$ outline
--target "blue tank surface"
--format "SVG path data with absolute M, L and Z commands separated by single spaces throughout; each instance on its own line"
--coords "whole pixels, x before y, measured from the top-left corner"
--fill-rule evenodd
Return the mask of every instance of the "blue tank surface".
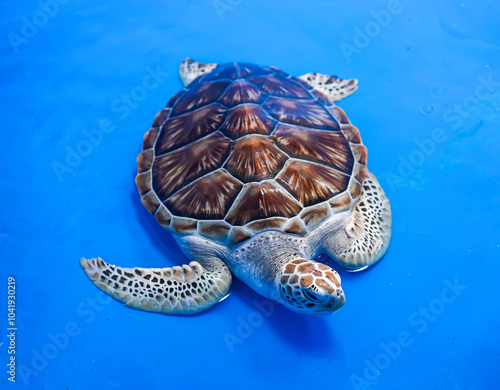
M 0 73 L 1 77 L 0 212 L 0 387 L 7 389 L 305 389 L 499 389 L 500 305 L 496 276 L 500 269 L 500 68 L 499 3 L 494 1 L 408 0 L 379 0 L 354 3 L 244 0 L 122 2 L 45 0 L 1 3 Z M 347 273 L 337 266 L 346 296 L 345 307 L 328 317 L 299 315 L 258 295 L 236 279 L 229 297 L 206 312 L 191 316 L 167 316 L 130 309 L 100 292 L 86 277 L 79 264 L 80 257 L 97 257 L 127 267 L 169 267 L 185 262 L 174 241 L 142 205 L 134 180 L 143 137 L 156 115 L 183 86 L 177 69 L 185 56 L 207 63 L 241 62 L 276 67 L 293 76 L 317 72 L 360 81 L 358 91 L 338 103 L 358 129 L 368 150 L 368 168 L 377 176 L 392 204 L 392 242 L 381 262 L 361 272 Z

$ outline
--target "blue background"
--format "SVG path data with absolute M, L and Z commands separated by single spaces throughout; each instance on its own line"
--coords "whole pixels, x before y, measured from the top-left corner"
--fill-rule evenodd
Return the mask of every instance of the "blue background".
M 407 389 L 490 389 L 499 387 L 499 309 L 498 278 L 500 254 L 499 54 L 498 1 L 402 0 L 396 6 L 386 1 L 355 2 L 317 1 L 141 1 L 109 2 L 68 0 L 43 12 L 40 1 L 1 3 L 0 66 L 1 167 L 0 196 L 1 312 L 0 387 L 44 389 L 230 388 Z M 177 66 L 186 55 L 204 62 L 244 61 L 277 66 L 294 76 L 313 71 L 359 79 L 359 91 L 339 104 L 358 128 L 369 151 L 369 169 L 377 175 L 393 205 L 393 235 L 389 252 L 379 264 L 360 274 L 341 273 L 348 302 L 340 312 L 325 318 L 302 317 L 276 305 L 265 319 L 254 304 L 266 305 L 266 301 L 236 280 L 231 296 L 208 312 L 192 317 L 172 317 L 136 311 L 101 297 L 78 266 L 80 256 L 98 256 L 122 266 L 161 267 L 184 261 L 171 238 L 142 207 L 134 182 L 135 159 L 154 116 L 181 87 Z M 7 275 L 15 276 L 17 283 L 17 384 L 7 382 Z M 77 161 L 60 173 L 68 154 L 86 140 L 83 131 L 96 130 L 103 119 L 113 128 Z M 140 94 L 145 75 L 158 67 L 158 86 Z M 135 96 L 126 111 L 123 94 Z M 359 37 L 366 29 L 371 36 Z

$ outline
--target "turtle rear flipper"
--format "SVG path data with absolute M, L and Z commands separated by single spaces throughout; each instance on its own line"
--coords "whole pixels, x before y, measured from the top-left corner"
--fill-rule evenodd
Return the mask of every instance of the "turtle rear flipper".
M 309 73 L 301 76 L 298 78 L 306 82 L 316 90 L 324 94 L 330 101 L 334 102 L 339 101 L 355 92 L 357 89 L 357 79 L 341 79 L 337 77 L 318 73 Z
M 185 86 L 189 85 L 191 82 L 199 76 L 212 71 L 218 64 L 206 64 L 196 61 L 192 60 L 187 56 L 181 63 L 179 71 L 180 76 Z
M 377 262 L 387 251 L 391 235 L 391 208 L 390 203 L 374 175 L 368 172 L 359 197 L 350 214 L 350 220 L 346 227 L 326 236 L 324 240 L 323 248 L 340 264 L 349 269 L 356 270 L 361 270 Z
M 81 258 L 80 264 L 87 275 L 98 288 L 110 295 L 127 306 L 138 309 L 166 314 L 192 314 L 206 310 L 223 299 L 228 295 L 231 284 L 231 274 L 228 268 L 222 261 L 217 259 L 204 263 L 205 267 L 196 261 L 191 261 L 189 265 L 177 266 L 170 268 L 122 268 L 107 263 L 100 258 L 94 259 Z

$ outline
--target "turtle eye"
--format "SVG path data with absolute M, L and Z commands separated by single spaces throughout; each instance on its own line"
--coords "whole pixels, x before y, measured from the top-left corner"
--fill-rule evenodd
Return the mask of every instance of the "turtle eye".
M 319 302 L 324 300 L 324 297 L 321 297 L 312 292 L 308 290 L 304 290 L 303 293 L 304 295 L 312 301 Z

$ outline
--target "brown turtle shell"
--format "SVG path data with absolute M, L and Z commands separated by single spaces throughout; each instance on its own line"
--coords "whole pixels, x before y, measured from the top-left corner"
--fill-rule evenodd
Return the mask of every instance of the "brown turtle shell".
M 138 173 L 136 181 L 144 205 L 156 218 L 159 223 L 179 234 L 197 234 L 227 245 L 237 245 L 263 230 L 276 229 L 292 234 L 305 235 L 326 220 L 332 214 L 351 207 L 355 198 L 359 196 L 366 176 L 367 150 L 362 144 L 358 130 L 351 124 L 343 111 L 306 83 L 275 68 L 242 63 L 218 65 L 212 72 L 199 77 L 172 98 L 168 104 L 156 117 L 152 127 L 144 137 L 143 149 L 138 158 Z

